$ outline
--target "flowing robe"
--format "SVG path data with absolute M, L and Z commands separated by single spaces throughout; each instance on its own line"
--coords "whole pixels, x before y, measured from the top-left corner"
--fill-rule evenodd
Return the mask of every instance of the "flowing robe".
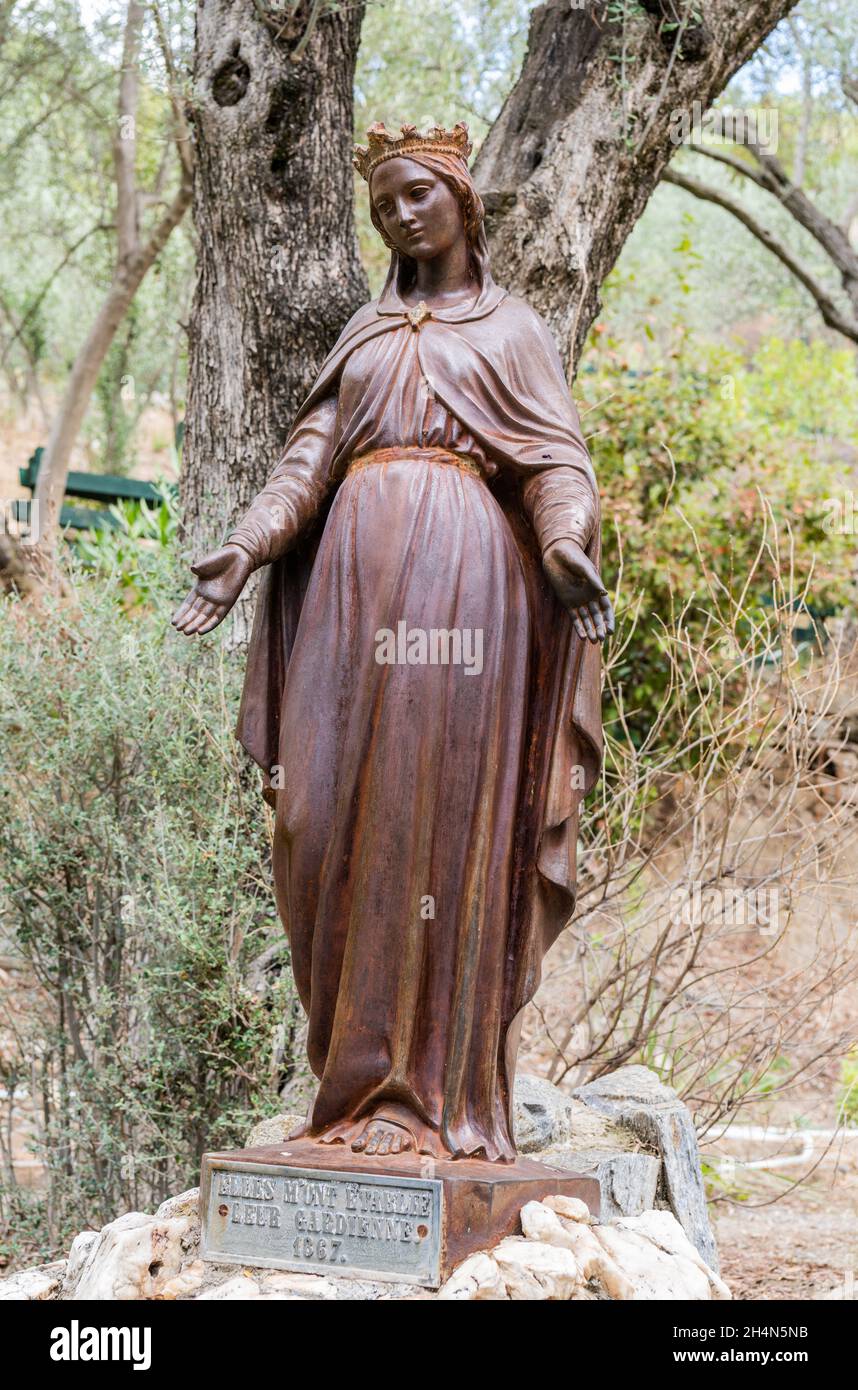
M 230 540 L 266 565 L 251 642 L 237 736 L 263 770 L 268 798 L 276 806 L 274 868 L 278 907 L 289 935 L 296 985 L 309 1018 L 308 1054 L 320 1083 L 306 1131 L 324 1140 L 352 1140 L 375 1115 L 407 1124 L 419 1151 L 444 1156 L 513 1160 L 510 1108 L 520 1015 L 538 985 L 541 959 L 574 909 L 578 804 L 597 776 L 601 751 L 598 648 L 580 640 L 543 574 L 540 555 L 557 538 L 575 539 L 599 565 L 599 494 L 556 348 L 541 317 L 488 279 L 474 303 L 434 312 L 416 327 L 394 285 L 352 317 L 295 420 L 281 460 Z M 426 659 L 432 631 L 461 634 L 471 663 Z M 425 453 L 439 448 L 470 456 L 482 469 L 482 479 Z M 390 665 L 378 645 L 385 631 L 412 641 Z M 350 461 L 380 448 L 385 460 L 346 472 Z

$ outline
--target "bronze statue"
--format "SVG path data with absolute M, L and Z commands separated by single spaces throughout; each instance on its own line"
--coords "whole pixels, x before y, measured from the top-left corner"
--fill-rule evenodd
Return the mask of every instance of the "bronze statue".
M 198 582 L 172 621 L 186 635 L 208 632 L 227 615 L 252 571 L 265 565 L 236 734 L 263 771 L 266 796 L 276 808 L 274 863 L 277 903 L 289 937 L 297 989 L 309 1016 L 308 1058 L 320 1084 L 303 1134 L 322 1142 L 343 1141 L 368 1158 L 413 1150 L 438 1157 L 514 1161 L 510 1106 L 521 1013 L 538 985 L 542 956 L 572 914 L 579 803 L 597 776 L 601 754 L 599 643 L 614 629 L 611 605 L 599 575 L 599 501 L 596 483 L 555 344 L 539 314 L 492 281 L 481 203 L 468 171 L 468 130 L 459 122 L 452 130 L 372 127 L 354 162 L 369 185 L 372 220 L 392 255 L 384 290 L 348 322 L 295 420 L 281 459 L 227 544 L 192 567 Z

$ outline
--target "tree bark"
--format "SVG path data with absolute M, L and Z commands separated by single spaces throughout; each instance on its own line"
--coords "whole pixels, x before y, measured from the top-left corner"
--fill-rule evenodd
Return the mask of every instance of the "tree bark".
M 370 296 L 359 258 L 353 217 L 353 78 L 364 5 L 300 8 L 295 23 L 282 30 L 254 0 L 200 0 L 197 17 L 193 107 L 197 157 L 194 214 L 199 241 L 198 278 L 190 324 L 190 370 L 182 483 L 185 534 L 189 549 L 196 557 L 218 544 L 258 490 L 280 454 L 290 424 L 320 365 L 351 313 Z M 252 606 L 247 590 L 238 610 L 235 640 L 240 640 Z
M 572 376 L 589 328 L 600 308 L 599 290 L 695 114 L 699 118 L 796 0 L 708 0 L 694 7 L 683 0 L 650 0 L 623 13 L 616 4 L 596 3 L 587 9 L 571 8 L 567 0 L 551 0 L 533 12 L 523 71 L 481 149 L 475 167 L 475 179 L 487 207 L 487 225 L 496 279 L 528 299 L 548 318 Z

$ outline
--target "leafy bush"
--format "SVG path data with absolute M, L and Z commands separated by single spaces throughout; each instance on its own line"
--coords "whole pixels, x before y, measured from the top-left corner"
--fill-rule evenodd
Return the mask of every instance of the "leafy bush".
M 165 564 L 177 541 L 179 526 L 178 499 L 174 488 L 162 486 L 160 505 L 131 501 L 122 501 L 107 508 L 116 524 L 113 528 L 103 528 L 78 534 L 74 541 L 75 552 L 87 571 L 109 574 L 118 588 L 123 609 L 132 609 L 148 603 L 163 593 L 166 577 Z
M 129 1209 L 144 1209 L 196 1182 L 201 1151 L 242 1141 L 251 1118 L 277 1107 L 277 1089 L 293 1074 L 292 1049 L 299 1013 L 271 889 L 266 812 L 232 733 L 242 662 L 226 657 L 220 641 L 187 643 L 167 625 L 176 597 L 168 549 L 154 545 L 132 567 L 145 575 L 147 601 L 126 609 L 129 536 L 103 538 L 86 574 L 78 568 L 72 600 L 46 598 L 40 607 L 8 599 L 0 610 L 0 946 L 21 954 L 34 983 L 24 1009 L 13 995 L 0 996 L 0 1050 L 8 1067 L 16 1062 L 37 1121 L 36 1151 L 47 1169 L 47 1186 L 36 1243 L 46 1250 L 63 1244 L 69 1233 Z M 8 1226 L 25 1217 L 31 1234 L 37 1226 L 30 1197 L 6 1186 L 0 1209 Z
M 682 611 L 692 650 L 713 616 L 713 591 L 735 599 L 752 579 L 745 603 L 750 620 L 774 603 L 772 588 L 778 569 L 791 571 L 797 620 L 811 635 L 821 619 L 852 607 L 855 601 L 854 538 L 831 530 L 827 499 L 844 496 L 854 444 L 854 367 L 849 354 L 818 345 L 767 343 L 748 364 L 733 350 L 693 345 L 680 327 L 671 353 L 651 370 L 629 371 L 615 342 L 597 331 L 580 380 L 583 416 L 604 501 L 604 576 L 610 588 L 619 587 L 620 624 L 615 653 L 628 641 L 626 654 L 613 662 L 612 691 L 620 693 L 629 728 L 641 742 L 669 696 L 669 664 L 665 659 L 665 631 Z M 793 398 L 796 377 L 806 385 L 796 406 Z M 832 438 L 822 433 L 825 422 L 844 433 Z M 605 718 L 617 712 L 612 698 Z
M 840 1086 L 841 1090 L 836 1118 L 838 1124 L 843 1124 L 851 1128 L 858 1126 L 858 1048 L 853 1048 L 841 1061 Z

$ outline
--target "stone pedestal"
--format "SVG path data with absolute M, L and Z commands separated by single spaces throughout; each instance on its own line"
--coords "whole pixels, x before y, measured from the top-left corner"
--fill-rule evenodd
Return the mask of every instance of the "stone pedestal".
M 599 1181 L 520 1157 L 513 1165 L 476 1160 L 441 1161 L 412 1153 L 370 1159 L 342 1145 L 295 1138 L 281 1144 L 203 1155 L 201 1184 L 202 1257 L 215 1262 L 411 1283 L 435 1289 L 465 1257 L 519 1231 L 519 1214 L 525 1203 L 560 1194 L 581 1199 L 598 1219 L 600 1206 Z

